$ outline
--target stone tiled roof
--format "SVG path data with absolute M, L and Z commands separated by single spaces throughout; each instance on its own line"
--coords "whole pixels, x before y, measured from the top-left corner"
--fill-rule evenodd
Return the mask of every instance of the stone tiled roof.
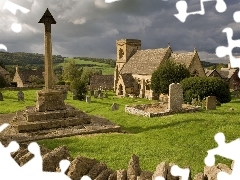
M 222 78 L 226 79 L 230 79 L 233 75 L 238 69 L 233 69 L 225 68 L 221 68 L 221 70 L 217 72 L 221 75 Z
M 216 69 L 213 70 L 205 69 L 205 73 L 207 77 L 211 75 L 215 70 Z
M 94 88 L 92 89 L 99 88 L 101 86 L 102 88 L 106 88 L 111 89 L 114 87 L 114 75 L 93 75 L 90 79 L 90 88 Z
M 186 52 L 184 53 L 172 53 L 171 56 L 175 61 L 176 62 L 181 64 L 185 64 L 187 69 L 190 65 L 194 57 L 194 52 Z
M 32 76 L 36 76 L 41 79 L 44 79 L 43 72 L 39 70 L 20 70 L 22 71 L 18 71 L 19 75 L 22 80 L 23 83 L 25 83 L 29 82 L 29 77 Z
M 166 54 L 170 47 L 166 48 L 152 49 L 142 50 L 138 50 L 129 60 L 124 66 L 121 71 L 121 74 L 129 73 L 134 74 L 152 74 L 159 66 Z
M 123 74 L 121 75 L 123 80 L 123 81 L 126 88 L 131 87 L 133 87 L 134 78 L 133 78 L 132 74 Z

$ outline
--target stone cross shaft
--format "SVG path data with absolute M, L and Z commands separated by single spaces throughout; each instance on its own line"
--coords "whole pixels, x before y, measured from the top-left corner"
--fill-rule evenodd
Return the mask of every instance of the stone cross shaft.
M 52 52 L 52 48 L 51 31 L 51 24 L 56 24 L 56 22 L 55 20 L 48 9 L 46 11 L 38 23 L 43 23 L 45 27 L 44 41 L 45 51 L 44 63 L 45 69 L 44 75 L 45 83 L 45 88 L 46 90 L 51 89 L 53 89 L 54 82 L 53 81 L 53 69 Z

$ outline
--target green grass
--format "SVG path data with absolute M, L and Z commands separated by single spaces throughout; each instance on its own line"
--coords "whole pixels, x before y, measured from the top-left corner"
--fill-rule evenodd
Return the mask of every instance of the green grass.
M 118 98 L 114 97 L 111 92 L 108 100 L 93 99 L 91 104 L 79 101 L 73 101 L 70 92 L 66 102 L 90 114 L 104 117 L 121 126 L 127 133 L 123 134 L 112 133 L 108 134 L 102 134 L 83 136 L 78 136 L 66 138 L 39 141 L 39 143 L 44 145 L 52 149 L 61 145 L 67 145 L 72 156 L 75 157 L 79 155 L 96 159 L 106 163 L 108 167 L 115 169 L 126 169 L 129 161 L 132 154 L 139 156 L 141 168 L 144 170 L 154 171 L 157 165 L 162 161 L 173 162 L 177 164 L 181 167 L 190 166 L 193 175 L 203 171 L 205 158 L 208 150 L 217 147 L 214 137 L 215 133 L 222 132 L 225 134 L 227 143 L 240 137 L 240 126 L 239 118 L 240 100 L 236 99 L 229 103 L 225 104 L 213 111 L 208 111 L 202 110 L 201 112 L 180 114 L 156 118 L 150 118 L 131 115 L 124 113 L 124 108 L 125 104 L 136 104 L 149 103 L 149 101 L 144 99 Z M 113 102 L 117 102 L 120 106 L 119 111 L 111 111 L 111 106 Z M 225 163 L 229 165 L 231 161 L 218 157 L 216 163 Z M 34 91 L 30 91 L 29 93 L 30 103 L 35 95 Z M 11 106 L 10 99 L 5 98 L 5 104 Z M 16 108 L 24 107 L 27 104 L 19 104 Z M 9 97 L 16 96 L 14 91 L 12 95 L 9 91 Z M 230 106 L 234 108 L 234 112 L 229 110 Z
M 92 68 L 102 70 L 102 74 L 105 75 L 112 75 L 114 72 L 114 68 L 113 68 L 108 64 L 96 62 L 81 60 L 79 59 L 65 58 L 66 63 L 67 62 L 71 60 L 73 60 L 77 63 L 76 64 L 88 65 L 86 64 L 93 65 L 95 66 L 91 67 Z M 63 66 L 64 63 L 58 63 L 60 64 L 55 64 L 58 66 Z

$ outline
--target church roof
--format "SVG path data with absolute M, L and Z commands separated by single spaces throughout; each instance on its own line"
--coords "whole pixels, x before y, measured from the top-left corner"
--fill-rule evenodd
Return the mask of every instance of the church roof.
M 238 72 L 238 69 L 232 69 L 226 68 L 222 68 L 220 69 L 222 70 L 218 71 L 222 78 L 226 79 L 230 79 L 237 70 Z
M 133 78 L 132 74 L 123 74 L 121 75 L 123 80 L 123 81 L 126 88 L 131 87 L 133 87 L 134 78 Z
M 100 88 L 100 85 L 103 89 L 104 88 L 112 89 L 114 86 L 114 76 L 112 75 L 93 75 L 90 79 L 90 88 L 95 89 Z
M 168 48 L 151 49 L 143 50 L 138 50 L 129 60 L 124 66 L 121 71 L 121 74 L 129 73 L 134 74 L 151 74 L 157 69 L 164 58 L 170 47 L 166 47 Z
M 190 65 L 194 57 L 195 53 L 193 52 L 185 52 L 183 53 L 172 53 L 171 56 L 174 60 L 176 62 L 181 64 L 185 64 L 187 69 Z

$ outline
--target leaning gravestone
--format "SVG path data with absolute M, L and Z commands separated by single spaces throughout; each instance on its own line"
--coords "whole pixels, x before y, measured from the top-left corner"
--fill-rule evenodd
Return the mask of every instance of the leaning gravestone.
M 1 91 L 0 94 L 0 101 L 3 101 L 3 95 Z
M 208 96 L 206 99 L 206 110 L 216 110 L 216 96 Z
M 168 106 L 168 110 L 171 111 L 180 111 L 182 110 L 183 98 L 183 92 L 181 84 L 177 83 L 178 84 L 173 83 L 169 85 L 169 93 Z
M 113 103 L 112 108 L 111 106 L 112 110 L 113 111 L 120 109 L 119 108 L 118 104 L 117 103 Z
M 91 103 L 91 97 L 90 96 L 86 96 L 86 101 L 87 103 Z
M 18 101 L 24 101 L 24 93 L 20 90 L 17 95 L 18 97 Z

